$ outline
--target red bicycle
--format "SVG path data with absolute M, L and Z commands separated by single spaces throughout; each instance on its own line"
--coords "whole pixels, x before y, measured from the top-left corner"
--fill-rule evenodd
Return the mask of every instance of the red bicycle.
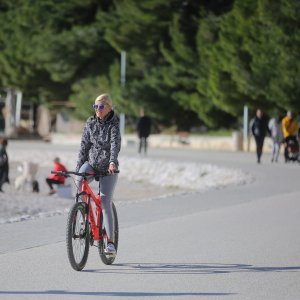
M 93 176 L 98 181 L 100 177 L 109 176 L 109 174 L 98 173 L 94 172 L 90 173 L 82 173 L 70 171 L 65 172 L 59 171 L 52 171 L 50 172 L 61 176 L 68 177 L 72 175 L 80 176 L 83 177 L 81 191 L 77 192 L 76 197 L 76 201 L 70 210 L 67 223 L 66 242 L 69 261 L 73 269 L 80 272 L 86 264 L 89 252 L 89 247 L 94 245 L 97 241 L 100 258 L 104 264 L 109 265 L 113 263 L 116 257 L 116 254 L 109 254 L 104 252 L 104 250 L 107 246 L 107 237 L 103 221 L 103 216 L 101 206 L 101 196 L 99 192 L 96 196 L 88 184 L 88 177 Z M 114 203 L 112 203 L 114 223 L 114 239 L 113 241 L 116 251 L 118 250 L 119 232 L 117 212 Z

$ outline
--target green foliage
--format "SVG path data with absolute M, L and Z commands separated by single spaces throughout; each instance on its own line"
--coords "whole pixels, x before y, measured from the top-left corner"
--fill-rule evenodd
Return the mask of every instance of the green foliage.
M 112 96 L 116 110 L 131 116 L 137 116 L 141 107 L 158 123 L 164 126 L 176 126 L 180 130 L 204 123 L 212 128 L 235 126 L 241 115 L 245 104 L 252 109 L 259 106 L 271 115 L 287 109 L 299 110 L 300 84 L 299 77 L 300 57 L 300 2 L 296 0 L 214 0 L 210 1 L 186 0 L 149 0 L 145 1 L 133 0 L 70 0 L 66 1 L 52 0 L 35 1 L 31 0 L 16 1 L 0 0 L 0 87 L 12 86 L 22 90 L 26 99 L 49 103 L 54 100 L 62 100 L 74 102 L 77 108 L 74 114 L 84 120 L 92 113 L 91 105 L 96 97 L 103 92 L 109 92 Z M 126 51 L 126 86 L 120 87 L 120 51 Z
M 85 78 L 81 80 L 72 85 L 72 93 L 70 99 L 76 106 L 74 114 L 77 118 L 84 120 L 89 116 L 94 113 L 92 105 L 97 97 L 101 94 L 105 93 L 109 93 L 113 100 L 113 105 L 115 110 L 119 112 L 123 112 L 128 104 L 128 102 L 123 98 L 119 84 L 112 79 L 115 78 L 116 72 L 120 73 L 119 72 L 119 66 L 116 61 L 111 67 L 108 73 L 108 76 L 100 76 Z
M 57 100 L 67 100 L 71 92 L 73 84 L 87 77 L 100 75 L 108 71 L 115 58 L 115 52 L 103 39 L 103 33 L 95 20 L 96 11 L 102 9 L 96 0 L 87 0 L 83 1 L 73 0 L 62 2 L 57 0 L 39 1 L 29 0 L 25 1 L 16 1 L 6 6 L 7 10 L 2 11 L 0 17 L 0 45 L 1 49 L 0 60 L 1 70 L 0 82 L 1 86 L 13 86 L 23 90 L 25 97 L 34 96 L 46 101 Z
M 295 11 L 299 11 L 299 2 L 289 0 L 277 2 L 271 1 L 252 1 L 236 0 L 233 9 L 227 14 L 218 19 L 218 28 L 213 36 L 215 41 L 211 48 L 209 53 L 203 49 L 206 35 L 212 27 L 205 24 L 207 30 L 198 35 L 199 54 L 210 67 L 204 67 L 203 71 L 208 71 L 208 75 L 199 85 L 201 91 L 207 87 L 206 95 L 210 97 L 214 103 L 227 112 L 237 116 L 242 113 L 242 108 L 246 104 L 251 108 L 259 106 L 267 110 L 276 108 L 297 110 L 299 106 L 299 83 L 296 78 L 299 71 L 299 46 L 300 29 L 299 20 L 295 16 Z

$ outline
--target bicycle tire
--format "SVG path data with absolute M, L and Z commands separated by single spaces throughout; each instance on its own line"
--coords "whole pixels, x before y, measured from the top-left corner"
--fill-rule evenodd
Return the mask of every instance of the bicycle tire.
M 111 265 L 114 261 L 116 257 L 116 255 L 113 256 L 105 254 L 104 251 L 105 248 L 107 244 L 107 240 L 106 238 L 102 238 L 98 243 L 99 254 L 101 259 L 103 263 L 107 265 Z M 114 243 L 116 251 L 118 250 L 119 234 L 119 228 L 117 212 L 115 205 L 112 203 L 113 214 L 114 220 Z
M 69 261 L 73 269 L 77 271 L 81 271 L 84 267 L 87 261 L 88 256 L 89 252 L 89 245 L 90 236 L 89 223 L 85 231 L 87 214 L 85 203 L 79 202 L 74 204 L 69 213 L 67 224 L 66 237 L 67 252 Z

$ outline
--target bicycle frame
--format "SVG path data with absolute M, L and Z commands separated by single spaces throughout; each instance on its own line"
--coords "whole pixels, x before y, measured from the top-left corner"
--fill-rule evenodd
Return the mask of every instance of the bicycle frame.
M 85 227 L 87 230 L 88 226 L 88 223 L 90 223 L 91 232 L 92 238 L 93 241 L 97 241 L 102 239 L 103 238 L 101 229 L 102 223 L 101 217 L 102 215 L 101 202 L 101 198 L 100 193 L 96 196 L 89 185 L 87 179 L 83 177 L 81 189 L 81 192 L 76 194 L 76 202 L 78 202 L 80 196 L 82 195 L 87 206 L 88 216 Z M 92 205 L 91 198 L 95 204 L 96 208 L 95 210 L 93 207 L 93 203 Z
M 100 191 L 97 196 L 96 196 L 89 185 L 87 178 L 89 176 L 93 176 L 98 177 L 107 176 L 108 173 L 101 174 L 95 173 L 83 173 L 73 172 L 51 171 L 51 173 L 57 174 L 62 176 L 66 176 L 66 174 L 70 175 L 71 174 L 75 175 L 82 176 L 81 191 L 76 194 L 76 203 L 82 195 L 85 205 L 86 203 L 87 218 L 85 221 L 85 232 L 87 232 L 88 226 L 90 222 L 91 234 L 92 242 L 101 240 L 103 238 L 107 237 L 104 229 L 102 232 L 102 217 L 101 200 Z M 96 208 L 94 210 L 91 200 L 92 199 L 95 204 Z M 115 173 L 119 173 L 117 170 Z
M 61 176 L 68 177 L 71 175 L 81 176 L 82 178 L 80 190 L 76 194 L 76 202 L 72 207 L 69 213 L 66 238 L 67 250 L 69 261 L 73 269 L 80 272 L 84 267 L 87 261 L 90 246 L 93 246 L 94 241 L 98 241 L 98 249 L 101 260 L 104 264 L 109 265 L 113 263 L 116 257 L 119 237 L 119 229 L 117 213 L 114 204 L 112 203 L 114 222 L 114 235 L 115 253 L 111 253 L 106 251 L 108 237 L 104 228 L 101 204 L 101 196 L 100 191 L 96 196 L 89 185 L 88 178 L 92 176 L 101 178 L 112 174 L 107 171 L 103 173 L 90 172 L 88 173 L 84 172 L 82 173 L 71 171 L 51 171 L 52 174 L 57 174 Z M 115 173 L 120 173 L 117 169 Z

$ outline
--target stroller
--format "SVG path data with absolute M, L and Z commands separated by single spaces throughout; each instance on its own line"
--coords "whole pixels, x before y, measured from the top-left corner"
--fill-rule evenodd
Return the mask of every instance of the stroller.
M 285 143 L 286 141 L 285 154 L 285 162 L 292 161 L 294 162 L 299 160 L 299 144 L 296 137 L 287 137 Z

